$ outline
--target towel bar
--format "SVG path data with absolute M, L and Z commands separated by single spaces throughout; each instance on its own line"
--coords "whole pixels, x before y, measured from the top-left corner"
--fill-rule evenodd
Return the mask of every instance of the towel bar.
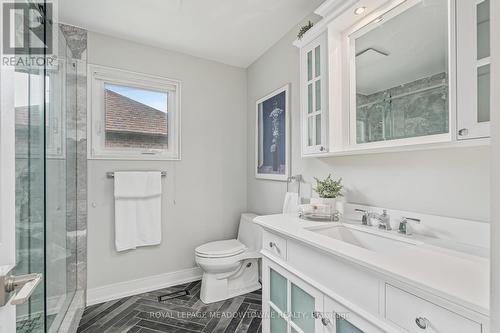
M 108 172 L 106 173 L 107 177 L 108 178 L 114 178 L 114 172 Z M 161 177 L 166 177 L 167 173 L 166 171 L 161 171 Z M 124 172 L 126 172 L 125 170 Z

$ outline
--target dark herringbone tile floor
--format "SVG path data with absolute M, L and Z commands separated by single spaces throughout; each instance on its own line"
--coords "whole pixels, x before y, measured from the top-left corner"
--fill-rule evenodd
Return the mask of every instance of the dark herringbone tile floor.
M 180 285 L 90 306 L 86 308 L 78 329 L 78 333 L 156 333 L 161 332 L 190 333 L 194 332 L 211 333 L 261 333 L 261 290 L 227 300 L 206 305 L 200 301 L 199 296 L 201 281 Z M 163 294 L 180 291 L 186 288 L 189 290 L 189 295 L 168 300 L 162 303 L 157 302 L 157 297 Z

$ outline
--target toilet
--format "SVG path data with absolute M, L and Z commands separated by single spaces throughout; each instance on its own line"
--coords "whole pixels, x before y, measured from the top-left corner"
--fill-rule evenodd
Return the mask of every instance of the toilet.
M 261 228 L 252 221 L 257 215 L 247 213 L 241 215 L 237 239 L 233 239 L 210 242 L 202 245 L 195 249 L 195 261 L 200 266 L 203 271 L 202 283 L 201 287 L 200 296 L 201 301 L 207 304 L 223 300 L 254 291 L 260 289 L 261 285 L 259 281 L 259 263 L 261 244 Z

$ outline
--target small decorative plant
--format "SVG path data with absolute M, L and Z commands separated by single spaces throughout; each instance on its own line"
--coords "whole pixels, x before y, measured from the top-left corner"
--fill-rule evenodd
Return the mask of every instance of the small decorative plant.
M 342 181 L 342 177 L 337 180 L 333 180 L 330 173 L 327 178 L 323 180 L 321 180 L 315 177 L 316 185 L 313 189 L 316 193 L 317 192 L 320 198 L 330 198 L 332 199 L 344 196 L 342 193 L 343 188 Z
M 300 28 L 300 29 L 297 35 L 298 39 L 302 39 L 303 35 L 310 29 L 313 27 L 313 23 L 310 21 L 308 21 L 308 23 Z

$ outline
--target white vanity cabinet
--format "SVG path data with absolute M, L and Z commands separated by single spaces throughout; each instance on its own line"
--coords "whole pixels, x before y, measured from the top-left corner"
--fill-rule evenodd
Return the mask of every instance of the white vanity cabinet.
M 300 84 L 301 106 L 302 155 L 310 155 L 328 152 L 328 135 L 329 131 L 328 124 L 328 57 L 327 32 L 325 31 L 317 37 L 300 48 Z
M 328 296 L 272 261 L 264 258 L 262 267 L 263 281 L 263 333 L 339 333 L 383 333 L 384 331 L 369 322 Z
M 458 94 L 457 133 L 459 140 L 490 137 L 490 42 L 490 0 L 459 0 L 457 4 L 457 79 Z
M 426 290 L 414 286 L 407 281 L 401 281 L 391 275 L 360 265 L 341 256 L 325 252 L 323 248 L 317 248 L 309 241 L 304 242 L 292 237 L 265 228 L 262 264 L 262 333 L 400 333 L 404 332 L 463 333 L 488 333 L 488 317 L 461 305 L 460 301 L 452 302 Z M 269 220 L 271 225 L 275 216 L 270 216 Z

